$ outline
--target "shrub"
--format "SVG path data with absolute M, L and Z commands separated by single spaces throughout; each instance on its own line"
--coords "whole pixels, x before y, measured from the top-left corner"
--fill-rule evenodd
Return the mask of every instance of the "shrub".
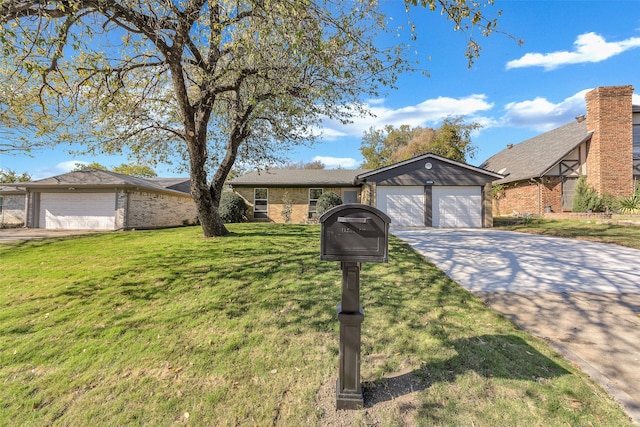
M 573 212 L 598 212 L 602 210 L 603 206 L 603 200 L 597 193 L 594 188 L 587 183 L 586 176 L 582 175 L 579 179 L 576 185 L 576 192 L 574 196 L 572 208 Z
M 222 220 L 226 223 L 236 223 L 245 221 L 248 207 L 244 199 L 237 194 L 231 191 L 226 191 L 222 193 L 219 208 L 219 213 Z
M 318 216 L 320 216 L 330 209 L 343 203 L 341 198 L 336 193 L 330 192 L 323 193 L 318 199 L 316 206 L 316 212 Z

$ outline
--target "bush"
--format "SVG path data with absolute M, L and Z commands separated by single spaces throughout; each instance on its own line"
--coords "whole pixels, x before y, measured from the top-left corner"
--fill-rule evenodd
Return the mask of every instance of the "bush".
M 219 213 L 222 220 L 226 223 L 237 223 L 246 221 L 246 218 L 248 207 L 244 199 L 237 194 L 231 191 L 226 191 L 222 193 L 219 208 Z
M 594 188 L 587 183 L 586 176 L 582 175 L 579 179 L 576 185 L 576 192 L 574 196 L 572 208 L 572 212 L 600 212 L 603 208 L 603 201 L 602 197 L 598 195 Z
M 343 204 L 342 199 L 336 193 L 330 192 L 323 193 L 318 199 L 316 206 L 316 212 L 318 216 L 322 215 L 327 211 L 336 206 Z

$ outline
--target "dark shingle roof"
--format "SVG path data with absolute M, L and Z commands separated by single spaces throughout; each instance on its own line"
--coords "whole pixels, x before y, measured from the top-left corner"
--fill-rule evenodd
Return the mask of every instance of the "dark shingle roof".
M 527 179 L 541 177 L 572 151 L 591 136 L 592 132 L 587 130 L 585 121 L 580 122 L 576 121 L 519 143 L 496 154 L 485 161 L 480 167 L 505 175 L 505 178 L 494 183 L 505 183 Z
M 189 178 L 142 178 L 129 176 L 108 171 L 92 169 L 85 169 L 87 170 L 76 171 L 52 177 L 20 184 L 22 187 L 38 189 L 54 188 L 62 186 L 78 188 L 113 188 L 117 187 L 142 189 L 171 192 L 189 193 Z
M 356 176 L 368 170 L 359 170 L 337 169 L 332 170 L 318 169 L 274 169 L 272 170 L 250 172 L 229 182 L 233 186 L 258 186 L 273 187 L 277 186 L 284 187 L 333 186 L 353 186 Z

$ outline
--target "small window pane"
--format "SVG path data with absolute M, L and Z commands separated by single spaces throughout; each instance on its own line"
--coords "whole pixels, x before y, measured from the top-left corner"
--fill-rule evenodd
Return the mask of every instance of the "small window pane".
M 268 192 L 267 188 L 256 188 L 255 191 L 255 199 L 265 199 L 266 201 Z

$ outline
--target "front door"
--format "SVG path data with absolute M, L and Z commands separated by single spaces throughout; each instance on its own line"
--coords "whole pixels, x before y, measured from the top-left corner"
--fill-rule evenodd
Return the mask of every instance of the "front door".
M 575 195 L 575 191 L 578 178 L 570 177 L 564 177 L 562 185 L 562 211 L 571 211 L 573 206 L 573 199 Z

